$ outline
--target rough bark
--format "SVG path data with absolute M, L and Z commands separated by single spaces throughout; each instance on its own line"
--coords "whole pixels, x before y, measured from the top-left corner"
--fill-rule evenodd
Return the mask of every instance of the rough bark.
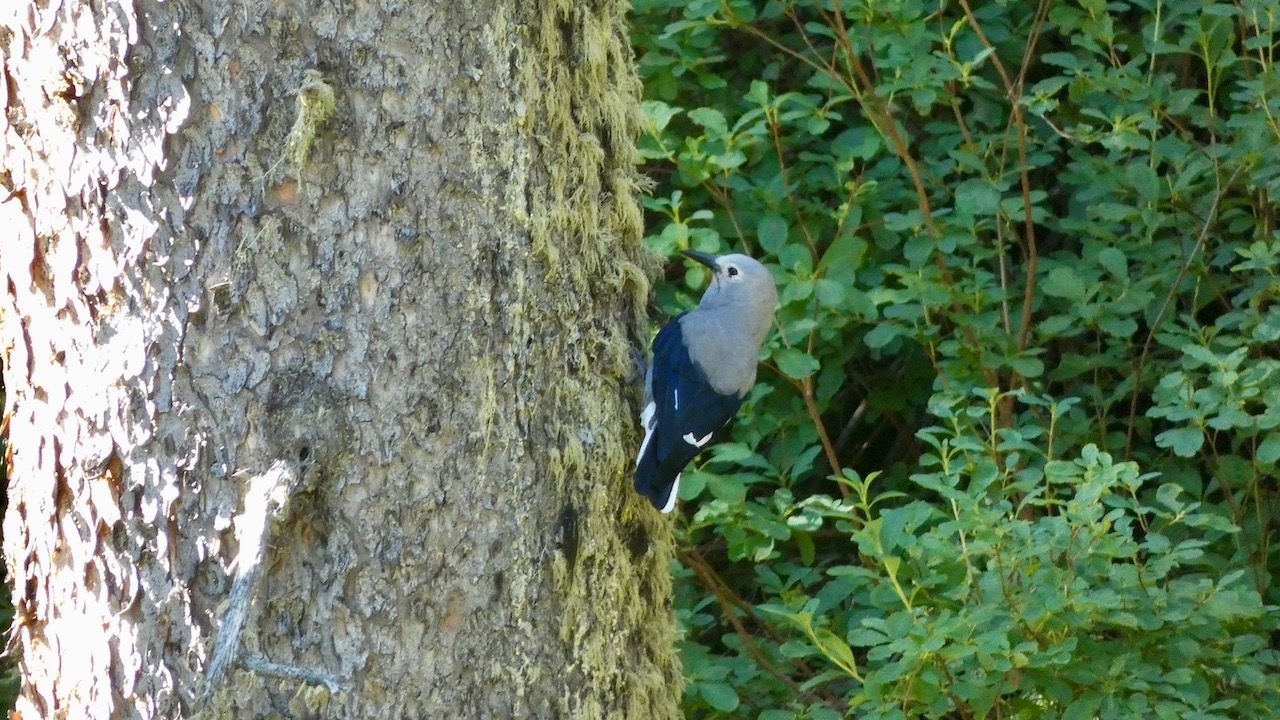
M 480 717 L 675 718 L 680 682 L 669 601 L 669 537 L 660 518 L 629 490 L 634 398 L 630 353 L 645 292 L 631 147 L 638 94 L 618 1 L 192 3 L 45 1 L 0 12 L 3 119 L 3 343 L 12 470 L 3 552 L 15 589 L 24 690 L 21 717 Z

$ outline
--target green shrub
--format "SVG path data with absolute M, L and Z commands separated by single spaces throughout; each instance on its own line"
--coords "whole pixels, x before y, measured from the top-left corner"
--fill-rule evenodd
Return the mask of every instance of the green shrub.
M 1280 705 L 1276 572 L 1280 433 L 1280 240 L 1272 197 L 1280 197 L 1280 77 L 1273 65 L 1280 0 L 1211 4 L 1189 0 L 1059 3 L 862 1 L 787 2 L 636 0 L 632 35 L 646 89 L 647 131 L 638 145 L 657 187 L 646 201 L 654 250 L 746 251 L 768 263 L 779 283 L 778 328 L 765 351 L 760 379 L 732 436 L 685 475 L 677 611 L 683 628 L 688 717 L 815 718 L 838 717 L 1267 717 Z M 706 278 L 692 267 L 657 290 L 667 312 L 689 305 Z

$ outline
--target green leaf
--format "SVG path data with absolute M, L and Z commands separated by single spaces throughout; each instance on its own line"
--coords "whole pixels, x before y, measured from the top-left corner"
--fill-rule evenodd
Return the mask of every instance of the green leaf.
M 758 105 L 765 106 L 769 105 L 769 87 L 765 82 L 758 80 L 751 80 L 749 90 L 744 99 L 749 100 Z
M 1061 716 L 1062 720 L 1092 720 L 1101 704 L 1102 696 L 1092 691 L 1073 701 L 1063 712 Z
M 859 290 L 851 289 L 846 289 L 846 298 L 848 306 L 851 311 L 850 319 L 862 322 L 872 322 L 876 317 L 876 308 L 874 303 L 868 294 Z
M 646 101 L 641 104 L 641 109 L 649 129 L 653 133 L 658 134 L 665 130 L 671 119 L 683 111 L 680 107 L 674 107 L 659 101 Z
M 679 491 L 680 500 L 689 501 L 695 500 L 703 491 L 706 487 L 709 474 L 701 471 L 687 469 L 682 473 Z
M 1156 436 L 1156 443 L 1158 447 L 1172 449 L 1175 454 L 1180 457 L 1194 457 L 1204 442 L 1204 433 L 1199 427 L 1184 427 L 1165 431 Z
M 1098 252 L 1097 258 L 1099 264 L 1113 276 L 1118 279 L 1128 279 L 1128 264 L 1124 255 L 1121 251 L 1113 247 L 1107 247 Z
M 1280 460 L 1280 432 L 1273 431 L 1268 433 L 1258 447 L 1255 456 L 1258 462 L 1273 464 Z
M 816 554 L 816 548 L 811 536 L 807 532 L 793 531 L 792 535 L 792 539 L 795 543 L 800 554 L 801 562 L 807 566 L 811 566 L 814 562 Z
M 742 504 L 745 500 L 746 494 L 746 486 L 735 476 L 729 476 L 707 473 L 707 488 L 714 497 L 734 506 Z
M 1029 379 L 1040 377 L 1044 371 L 1044 364 L 1039 358 L 1024 356 L 1020 356 L 1008 359 L 1009 367 L 1024 377 Z
M 780 303 L 785 304 L 805 300 L 812 296 L 815 286 L 814 281 L 794 279 L 784 285 L 781 292 Z
M 1083 301 L 1088 293 L 1084 282 L 1072 268 L 1062 265 L 1053 268 L 1041 282 L 1039 288 L 1044 294 L 1076 301 Z
M 869 126 L 859 126 L 844 131 L 837 136 L 832 143 L 831 148 L 838 156 L 869 160 L 876 156 L 882 146 L 881 135 Z
M 849 233 L 844 233 L 833 241 L 823 255 L 818 265 L 818 269 L 831 279 L 846 285 L 852 285 L 857 270 L 862 264 L 868 249 L 867 241 Z
M 886 322 L 877 325 L 865 336 L 864 341 L 869 348 L 876 349 L 883 348 L 899 336 L 906 333 L 900 326 L 892 323 Z
M 809 275 L 812 270 L 812 257 L 807 247 L 799 243 L 790 243 L 782 246 L 777 253 L 777 258 L 779 265 L 797 275 Z
M 694 122 L 706 129 L 711 136 L 719 138 L 728 135 L 728 127 L 724 114 L 714 108 L 700 107 L 688 112 L 688 117 Z
M 788 227 L 786 221 L 780 216 L 776 214 L 768 214 L 761 217 L 756 226 L 757 238 L 763 248 L 768 252 L 775 255 L 787 242 Z
M 1165 483 L 1158 488 L 1156 497 L 1158 502 L 1173 511 L 1177 512 L 1187 505 L 1180 498 L 1184 491 L 1180 486 L 1172 483 Z
M 818 361 L 811 356 L 795 348 L 784 348 L 774 353 L 773 357 L 776 365 L 785 375 L 797 380 L 806 378 L 818 371 L 820 366 Z
M 955 205 L 957 213 L 968 216 L 994 216 L 998 210 L 1000 198 L 999 192 L 988 182 L 974 179 L 962 181 L 955 189 Z
M 1042 54 L 1039 59 L 1042 62 L 1060 67 L 1066 70 L 1078 70 L 1081 66 L 1081 60 L 1077 58 L 1074 54 L 1066 52 L 1051 52 Z
M 831 660 L 844 668 L 856 669 L 856 662 L 850 646 L 843 640 L 825 628 L 814 628 L 813 632 L 820 651 Z
M 1274 676 L 1269 676 L 1260 671 L 1256 666 L 1248 664 L 1241 664 L 1236 669 L 1237 675 L 1241 681 L 1250 686 L 1257 688 L 1263 688 L 1268 686 L 1268 683 L 1274 684 L 1275 680 Z
M 722 712 L 731 712 L 739 706 L 740 700 L 734 688 L 726 683 L 714 682 L 700 682 L 698 686 L 699 693 L 713 709 Z
M 927 234 L 922 233 L 910 235 L 903 244 L 903 255 L 915 268 L 921 266 L 928 261 L 938 246 L 934 238 Z
M 1126 171 L 1127 179 L 1144 202 L 1156 202 L 1160 200 L 1163 186 L 1158 175 L 1149 165 L 1139 163 L 1129 164 Z
M 764 469 L 772 469 L 771 465 L 763 458 L 746 445 L 738 442 L 727 442 L 713 446 L 712 455 L 716 461 L 736 464 Z
M 1220 363 L 1219 357 L 1211 350 L 1205 347 L 1189 343 L 1181 347 L 1186 359 L 1189 360 L 1188 367 L 1198 367 L 1202 366 L 1215 367 Z
M 1125 338 L 1131 338 L 1137 331 L 1138 327 L 1135 319 L 1128 316 L 1123 316 L 1119 317 L 1111 315 L 1102 316 L 1098 321 L 1098 328 L 1104 332 L 1114 337 Z

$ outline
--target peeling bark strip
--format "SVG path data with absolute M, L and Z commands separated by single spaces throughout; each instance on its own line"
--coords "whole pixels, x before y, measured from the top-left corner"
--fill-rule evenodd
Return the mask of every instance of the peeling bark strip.
M 669 605 L 669 535 L 656 514 L 627 490 L 635 396 L 625 380 L 645 291 L 632 151 L 638 93 L 619 2 L 335 3 L 102 2 L 39 0 L 0 8 L 2 137 L 0 337 L 13 458 L 3 555 L 14 582 L 24 686 L 19 712 L 31 718 L 314 717 L 676 717 L 680 684 Z M 333 89 L 333 111 L 305 138 L 295 134 L 299 93 L 323 90 Z

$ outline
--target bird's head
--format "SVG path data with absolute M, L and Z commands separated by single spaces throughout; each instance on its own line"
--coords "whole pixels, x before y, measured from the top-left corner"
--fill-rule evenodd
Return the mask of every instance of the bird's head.
M 696 251 L 684 250 L 682 254 L 710 268 L 713 274 L 712 281 L 699 303 L 700 309 L 712 309 L 720 307 L 736 307 L 759 314 L 766 313 L 770 321 L 777 303 L 777 291 L 772 275 L 761 263 L 743 254 L 732 254 L 716 256 Z

